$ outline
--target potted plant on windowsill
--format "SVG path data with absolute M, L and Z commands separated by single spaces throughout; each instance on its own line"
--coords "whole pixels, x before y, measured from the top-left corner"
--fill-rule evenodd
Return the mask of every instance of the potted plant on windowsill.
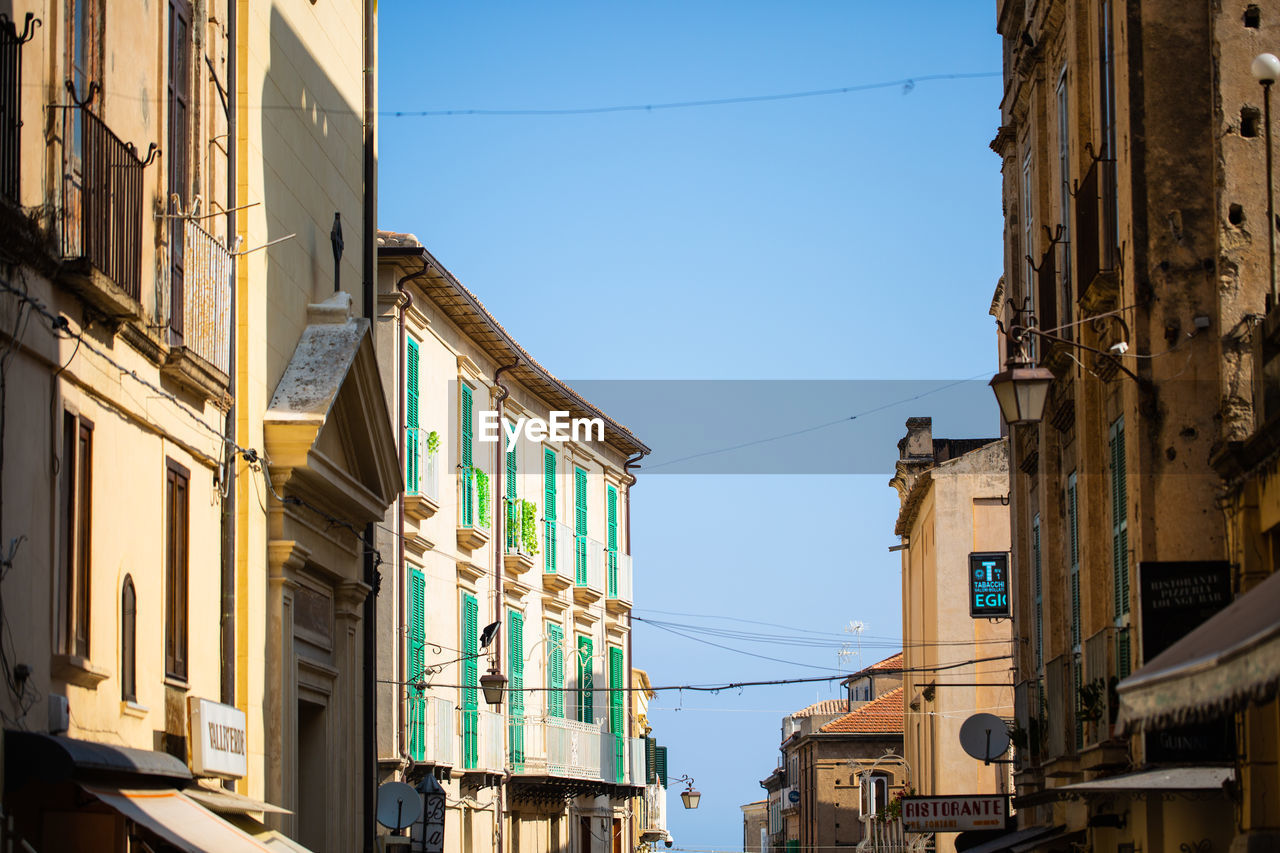
M 510 527 L 506 533 L 508 546 L 504 562 L 505 569 L 512 574 L 521 574 L 533 568 L 538 550 L 536 532 L 537 505 L 527 500 L 516 500 L 512 509 L 505 516 Z

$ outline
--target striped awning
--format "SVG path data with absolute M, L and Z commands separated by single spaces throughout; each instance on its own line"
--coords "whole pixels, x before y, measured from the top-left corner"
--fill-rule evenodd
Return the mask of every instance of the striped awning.
M 1120 706 L 1118 723 L 1130 730 L 1159 729 L 1201 722 L 1237 711 L 1251 703 L 1264 702 L 1275 695 L 1280 682 L 1280 573 L 1276 573 L 1183 637 L 1117 685 Z

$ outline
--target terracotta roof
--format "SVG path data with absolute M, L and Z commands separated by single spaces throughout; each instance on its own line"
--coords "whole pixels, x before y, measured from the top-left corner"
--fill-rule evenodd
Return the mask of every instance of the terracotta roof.
M 827 715 L 838 715 L 846 713 L 848 709 L 848 699 L 841 698 L 820 701 L 789 715 L 796 718 Z
M 413 277 L 413 283 L 427 295 L 460 329 L 500 362 L 519 359 L 520 364 L 509 374 L 536 395 L 569 411 L 572 417 L 601 417 L 605 423 L 606 442 L 625 455 L 647 455 L 651 450 L 627 428 L 608 416 L 531 357 L 472 293 L 427 250 L 413 234 L 379 230 L 377 238 L 379 254 L 387 260 L 398 258 L 420 260 L 424 263 L 423 275 Z
M 820 732 L 827 733 L 872 734 L 895 734 L 901 736 L 904 729 L 903 689 L 899 687 L 884 694 L 872 701 L 837 719 L 821 727 Z
M 868 667 L 866 671 L 886 671 L 899 672 L 903 669 L 904 657 L 902 652 L 898 652 L 890 657 Z

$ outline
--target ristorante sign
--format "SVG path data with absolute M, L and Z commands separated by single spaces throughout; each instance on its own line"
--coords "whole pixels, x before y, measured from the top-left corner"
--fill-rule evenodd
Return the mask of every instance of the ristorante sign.
M 901 804 L 903 828 L 909 832 L 946 831 L 958 831 L 976 829 L 1005 829 L 1009 804 L 1007 795 L 961 795 L 957 796 L 928 796 L 904 797 Z

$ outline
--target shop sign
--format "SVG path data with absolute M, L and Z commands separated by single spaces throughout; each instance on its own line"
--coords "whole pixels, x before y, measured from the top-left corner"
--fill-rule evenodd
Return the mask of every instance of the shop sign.
M 190 764 L 192 773 L 197 776 L 215 776 L 229 778 L 241 778 L 247 773 L 246 714 L 237 708 L 194 697 L 188 697 Z
M 1009 594 L 1008 554 L 1002 552 L 970 553 L 969 561 L 970 609 L 972 618 L 991 618 L 1006 617 L 1010 616 Z
M 901 798 L 901 811 L 903 827 L 907 832 L 960 831 L 977 829 L 997 830 L 1006 828 L 1008 809 L 1008 795 L 961 795 L 957 796 L 910 796 Z

